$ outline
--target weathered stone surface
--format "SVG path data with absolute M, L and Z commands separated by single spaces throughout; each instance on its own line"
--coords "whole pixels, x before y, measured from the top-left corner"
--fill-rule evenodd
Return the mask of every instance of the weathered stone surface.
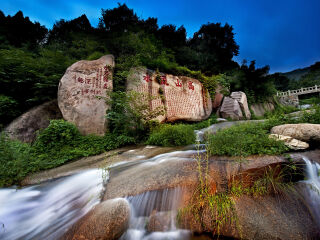
M 229 97 L 225 97 L 221 106 L 220 111 L 219 111 L 221 116 L 224 118 L 230 118 L 234 120 L 239 120 L 243 118 L 243 115 L 239 104 L 237 100 L 234 99 Z
M 41 129 L 48 127 L 50 120 L 55 119 L 61 119 L 62 115 L 57 103 L 57 100 L 52 100 L 41 105 L 33 108 L 16 119 L 8 125 L 5 129 L 10 138 L 19 140 L 23 142 L 29 142 L 29 143 L 34 141 L 36 137 L 36 132 Z
M 260 103 L 252 104 L 250 107 L 255 116 L 259 117 L 264 116 L 264 115 L 266 112 L 270 112 L 274 110 L 275 108 L 274 104 L 271 102 L 267 102 L 263 103 Z
M 290 96 L 278 97 L 279 101 L 282 105 L 291 106 L 298 107 L 299 105 L 299 97 L 296 95 L 292 95 Z
M 119 199 L 114 199 L 103 202 L 97 205 L 88 213 L 75 224 L 69 230 L 62 239 L 67 240 L 113 240 L 117 239 L 127 230 L 129 222 L 130 216 L 130 208 L 128 203 L 125 199 L 117 198 Z
M 216 90 L 216 94 L 214 95 L 214 99 L 212 104 L 212 108 L 216 110 L 217 109 L 220 107 L 223 99 L 223 94 L 221 92 L 222 87 L 220 86 L 218 86 Z
M 283 141 L 286 146 L 293 150 L 303 150 L 309 148 L 309 144 L 305 142 L 295 139 L 289 136 L 287 136 L 276 134 L 270 134 L 269 137 L 278 140 Z
M 239 91 L 237 92 L 232 92 L 231 94 L 231 98 L 232 98 L 238 101 L 243 112 L 244 112 L 246 119 L 250 119 L 251 118 L 251 114 L 248 106 L 246 94 L 243 92 Z
M 149 102 L 149 109 L 154 111 L 158 108 L 162 108 L 166 110 L 165 115 L 156 118 L 161 122 L 165 122 L 163 121 L 171 122 L 179 120 L 196 121 L 204 120 L 209 117 L 212 111 L 212 103 L 209 94 L 198 80 L 183 76 L 175 76 L 161 73 L 157 76 L 156 72 L 141 68 L 136 68 L 131 70 L 131 73 L 127 80 L 127 89 L 128 91 L 132 90 L 143 93 L 149 96 L 153 96 L 153 99 L 148 100 Z
M 319 143 L 320 141 L 320 124 L 314 124 L 303 123 L 299 124 L 286 124 L 278 126 L 276 126 L 271 129 L 271 133 L 276 134 L 287 136 L 289 136 L 296 139 L 307 142 L 315 142 Z
M 106 97 L 106 90 L 112 90 L 113 86 L 112 79 L 112 69 L 115 65 L 113 55 L 106 55 L 97 60 L 91 61 L 87 61 L 83 60 L 75 63 L 68 68 L 65 74 L 60 81 L 58 92 L 58 101 L 59 107 L 63 115 L 64 119 L 75 124 L 79 129 L 82 134 L 89 134 L 104 135 L 106 131 L 107 125 L 106 119 L 105 117 L 108 106 L 106 104 L 104 99 L 98 99 L 97 96 Z

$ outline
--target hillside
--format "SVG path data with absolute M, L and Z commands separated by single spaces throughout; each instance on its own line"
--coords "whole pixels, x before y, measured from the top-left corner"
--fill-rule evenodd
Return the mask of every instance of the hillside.
M 289 72 L 283 73 L 280 74 L 290 79 L 291 80 L 297 81 L 301 79 L 301 77 L 309 73 L 310 71 L 310 67 L 305 67 L 307 68 L 300 68 Z

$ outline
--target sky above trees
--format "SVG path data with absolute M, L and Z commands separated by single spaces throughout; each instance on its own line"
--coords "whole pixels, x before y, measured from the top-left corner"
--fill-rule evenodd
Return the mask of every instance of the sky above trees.
M 25 16 L 29 16 L 32 21 L 37 21 L 49 28 L 53 26 L 56 20 L 64 19 L 68 20 L 73 19 L 85 13 L 92 25 L 97 26 L 101 13 L 101 8 L 105 9 L 117 7 L 117 2 L 125 3 L 136 12 L 140 18 L 156 17 L 160 26 L 166 24 L 184 25 L 187 31 L 188 36 L 192 37 L 194 32 L 198 31 L 202 24 L 214 22 L 228 23 L 234 27 L 235 39 L 240 48 L 240 54 L 234 59 L 241 64 L 243 59 L 256 60 L 257 66 L 271 65 L 271 72 L 284 72 L 308 66 L 320 60 L 320 29 L 319 25 L 320 19 L 320 0 L 272 0 L 264 1 L 248 0 L 244 1 L 236 0 L 200 0 L 196 1 L 182 0 L 164 0 L 160 1 L 150 0 L 107 1 L 103 0 L 57 0 L 53 1 L 49 0 L 9 0 L 0 2 L 0 9 L 7 15 L 14 15 L 18 10 L 22 10 Z

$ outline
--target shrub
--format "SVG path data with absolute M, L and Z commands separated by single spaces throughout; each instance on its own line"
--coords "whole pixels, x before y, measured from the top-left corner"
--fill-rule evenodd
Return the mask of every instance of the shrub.
M 11 140 L 7 138 L 8 137 L 1 133 L 0 138 L 0 187 L 4 187 L 12 185 L 17 183 L 23 179 L 32 168 L 32 165 L 29 163 L 30 159 L 30 145 L 16 141 Z
M 283 142 L 274 140 L 269 138 L 267 132 L 262 124 L 252 124 L 243 124 L 234 126 L 224 130 L 219 131 L 214 135 L 208 136 L 208 145 L 207 149 L 210 155 L 217 155 L 240 156 L 244 157 L 246 156 L 256 154 L 265 154 L 269 155 L 280 154 L 288 150 L 286 146 L 285 146 Z
M 47 149 L 56 146 L 67 145 L 74 140 L 79 137 L 80 137 L 80 133 L 76 126 L 73 124 L 63 120 L 51 120 L 49 126 L 45 129 L 41 131 L 40 132 L 35 142 L 35 146 L 39 148 L 43 148 Z
M 163 146 L 182 146 L 192 144 L 195 142 L 195 134 L 192 126 L 183 124 L 172 125 L 168 124 L 165 124 L 158 127 L 152 131 L 146 143 L 149 144 Z

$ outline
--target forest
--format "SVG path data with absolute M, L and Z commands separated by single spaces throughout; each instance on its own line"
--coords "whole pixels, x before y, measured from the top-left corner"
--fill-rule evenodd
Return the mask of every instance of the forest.
M 21 114 L 29 109 L 46 101 L 56 98 L 58 83 L 68 66 L 79 60 L 94 60 L 106 54 L 113 54 L 116 59 L 116 66 L 114 74 L 114 91 L 121 91 L 125 90 L 125 81 L 130 68 L 136 66 L 144 66 L 151 69 L 173 74 L 189 76 L 200 79 L 213 95 L 217 82 L 231 91 L 242 90 L 247 94 L 249 102 L 262 101 L 271 96 L 278 90 L 287 90 L 288 86 L 300 87 L 306 85 L 320 83 L 319 76 L 319 63 L 314 65 L 313 70 L 299 82 L 295 81 L 289 85 L 289 79 L 283 75 L 277 74 L 268 75 L 269 67 L 256 68 L 254 60 L 249 63 L 245 61 L 240 65 L 232 59 L 238 55 L 240 48 L 234 38 L 235 33 L 233 27 L 228 24 L 214 23 L 203 24 L 192 38 L 188 38 L 185 26 L 165 25 L 158 27 L 157 18 L 140 19 L 135 12 L 124 4 L 120 4 L 115 9 L 102 9 L 97 28 L 91 25 L 85 14 L 68 22 L 62 19 L 56 22 L 53 27 L 49 29 L 37 22 L 33 22 L 20 11 L 13 16 L 0 12 L 0 126 L 4 126 Z

